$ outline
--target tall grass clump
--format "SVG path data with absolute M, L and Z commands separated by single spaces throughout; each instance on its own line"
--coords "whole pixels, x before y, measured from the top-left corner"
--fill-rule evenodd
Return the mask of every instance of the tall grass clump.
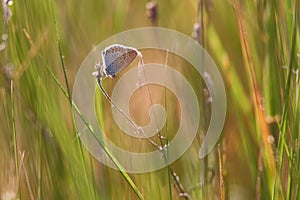
M 141 1 L 135 0 L 93 1 L 85 2 L 77 0 L 57 1 L 20 1 L 2 0 L 0 14 L 0 199 L 188 199 L 299 199 L 299 186 L 300 156 L 299 149 L 300 125 L 299 78 L 300 52 L 299 48 L 300 6 L 299 0 L 287 1 L 240 1 L 236 0 L 218 1 L 207 0 L 191 1 Z M 227 100 L 227 116 L 222 135 L 216 146 L 205 159 L 199 160 L 198 152 L 210 121 L 207 86 L 202 79 L 186 61 L 178 56 L 168 52 L 148 49 L 142 50 L 144 62 L 154 62 L 168 65 L 182 73 L 191 84 L 196 92 L 200 105 L 201 118 L 197 136 L 190 147 L 178 160 L 166 167 L 157 171 L 140 174 L 127 173 L 118 162 L 97 134 L 90 129 L 99 143 L 116 166 L 117 170 L 109 168 L 93 158 L 82 144 L 73 117 L 73 113 L 85 119 L 72 100 L 72 89 L 78 68 L 86 56 L 97 44 L 111 36 L 122 31 L 145 26 L 163 27 L 181 32 L 192 37 L 204 47 L 214 60 L 219 68 L 226 86 Z M 131 116 L 139 126 L 149 123 L 148 109 L 154 102 L 164 106 L 167 114 L 166 124 L 160 133 L 163 139 L 153 138 L 159 146 L 164 146 L 173 139 L 178 127 L 180 110 L 176 97 L 167 89 L 154 85 L 149 85 L 134 93 L 131 101 L 137 108 L 130 106 Z M 97 88 L 95 106 L 100 124 L 109 138 L 117 145 L 128 150 L 137 151 L 146 151 L 156 149 L 144 140 L 139 141 L 123 135 L 115 124 L 111 111 L 111 106 Z M 104 81 L 103 86 L 110 96 L 117 78 Z

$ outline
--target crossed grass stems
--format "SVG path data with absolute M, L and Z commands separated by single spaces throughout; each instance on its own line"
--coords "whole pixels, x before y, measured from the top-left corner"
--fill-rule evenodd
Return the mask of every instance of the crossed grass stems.
M 103 79 L 110 76 L 101 76 L 99 72 L 98 71 L 97 79 L 97 83 L 101 91 L 105 97 L 113 107 L 117 109 L 128 121 L 131 125 L 136 131 L 137 134 L 139 134 L 161 153 L 163 158 L 166 162 L 168 162 L 168 158 L 166 154 L 168 150 L 168 138 L 164 137 L 160 132 L 158 128 L 156 129 L 157 131 L 157 136 L 159 139 L 159 144 L 158 144 L 154 141 L 145 135 L 143 129 L 139 126 L 120 108 L 114 102 L 103 87 L 102 82 Z M 175 183 L 175 187 L 178 192 L 179 196 L 184 198 L 187 199 L 191 199 L 190 196 L 185 190 L 183 186 L 180 181 L 179 177 L 170 166 L 168 163 L 168 167 L 173 178 Z M 142 58 L 142 54 L 137 50 L 136 50 L 138 53 L 138 57 L 139 61 L 138 66 L 138 78 L 137 87 L 142 86 L 142 83 L 147 81 L 146 76 L 144 69 L 144 63 Z M 153 99 L 152 101 L 151 93 L 149 87 L 146 85 L 147 94 L 149 98 L 151 105 L 153 104 Z M 156 114 L 154 111 L 155 124 L 158 127 L 156 119 L 157 119 Z M 167 64 L 168 55 L 168 51 L 167 50 L 167 55 L 165 61 L 165 67 Z M 95 66 L 96 70 L 99 70 L 99 65 L 98 62 Z

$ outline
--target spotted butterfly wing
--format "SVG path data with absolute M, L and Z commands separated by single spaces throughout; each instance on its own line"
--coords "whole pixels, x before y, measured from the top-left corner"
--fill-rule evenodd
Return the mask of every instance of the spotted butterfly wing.
M 115 45 L 117 44 L 109 46 L 102 51 L 102 61 L 106 75 L 111 77 L 115 77 L 116 74 L 126 67 L 136 58 L 137 54 L 138 54 L 136 49 L 129 47 L 128 47 L 121 45 Z

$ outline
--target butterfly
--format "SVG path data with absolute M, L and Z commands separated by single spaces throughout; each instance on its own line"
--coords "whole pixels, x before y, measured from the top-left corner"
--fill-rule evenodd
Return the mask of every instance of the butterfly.
M 129 65 L 137 56 L 141 57 L 141 54 L 137 49 L 118 44 L 113 44 L 113 45 L 106 47 L 101 53 L 102 59 L 102 63 L 96 63 L 96 72 L 93 72 L 93 75 L 101 79 L 107 77 L 115 77 L 118 72 L 119 72 Z
M 103 87 L 103 86 L 101 82 L 102 79 L 108 77 L 115 77 L 118 72 L 119 72 L 130 64 L 137 56 L 140 58 L 140 62 L 142 62 L 142 54 L 137 49 L 130 47 L 125 46 L 118 44 L 113 44 L 113 45 L 106 47 L 101 53 L 102 59 L 102 63 L 96 63 L 95 67 L 96 71 L 92 73 L 93 75 L 97 77 L 97 81 L 100 88 L 102 92 L 105 96 L 108 101 L 124 116 L 125 116 L 130 123 L 136 130 L 139 133 L 143 131 L 140 127 L 136 125 L 126 113 L 115 104 L 111 98 L 107 93 Z

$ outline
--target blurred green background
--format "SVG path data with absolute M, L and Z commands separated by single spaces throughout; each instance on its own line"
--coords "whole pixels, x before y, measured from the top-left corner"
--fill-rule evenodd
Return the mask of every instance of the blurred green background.
M 2 7 L 0 11 L 0 69 L 0 199 L 185 199 L 299 199 L 299 147 L 300 125 L 299 80 L 299 36 L 300 16 L 299 0 L 285 1 L 192 0 L 182 1 L 171 0 L 157 1 L 152 5 L 147 1 L 140 0 L 62 1 L 44 1 L 32 0 L 16 1 L 2 0 Z M 170 166 L 155 172 L 140 174 L 128 174 L 119 170 L 110 169 L 93 158 L 80 142 L 72 116 L 72 110 L 69 98 L 61 91 L 72 91 L 72 86 L 78 69 L 86 56 L 98 43 L 117 33 L 134 28 L 156 26 L 172 29 L 193 37 L 207 50 L 217 64 L 225 82 L 227 95 L 227 116 L 222 135 L 213 151 L 203 160 L 198 160 L 198 151 L 209 122 L 210 114 L 207 104 L 206 86 L 184 66 L 188 65 L 171 54 L 168 58 L 168 64 L 181 71 L 194 86 L 202 103 L 200 127 L 197 138 L 185 154 Z M 100 93 L 98 97 L 101 101 L 99 118 L 112 140 L 121 146 L 130 146 L 140 144 L 136 141 L 120 139 L 110 114 L 110 106 Z M 168 112 L 180 111 L 173 96 L 159 88 L 152 86 L 154 102 L 166 102 Z M 171 138 L 177 127 L 177 114 L 168 114 L 168 122 L 164 130 Z M 132 115 L 140 123 L 146 123 L 148 118 L 143 114 L 135 110 Z M 164 63 L 167 52 L 156 52 L 156 61 Z M 109 94 L 116 80 L 107 80 L 105 86 Z M 184 197 L 177 188 L 180 183 L 188 197 Z M 180 181 L 175 181 L 172 172 L 178 175 Z M 133 98 L 138 98 L 138 93 Z

